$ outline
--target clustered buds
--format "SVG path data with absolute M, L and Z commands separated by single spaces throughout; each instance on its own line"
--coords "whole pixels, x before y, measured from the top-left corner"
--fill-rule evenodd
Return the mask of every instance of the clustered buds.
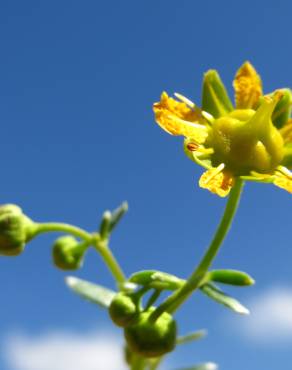
M 33 221 L 23 214 L 21 208 L 15 205 L 11 204 L 8 204 L 0 206 L 0 254 L 7 256 L 14 256 L 18 255 L 23 252 L 26 244 L 32 237 L 33 233 L 34 225 Z
M 173 350 L 176 343 L 176 322 L 170 314 L 166 312 L 162 313 L 155 322 L 151 322 L 151 313 L 156 309 L 152 307 L 146 311 L 141 313 L 136 323 L 125 328 L 124 334 L 128 345 L 131 350 L 145 357 L 156 357 L 161 356 Z
M 120 292 L 115 295 L 109 307 L 109 314 L 113 322 L 118 326 L 124 328 L 124 334 L 127 344 L 127 349 L 144 357 L 156 357 L 161 356 L 174 349 L 176 342 L 176 324 L 172 316 L 166 312 L 162 313 L 155 321 L 151 319 L 151 314 L 155 311 L 155 307 L 152 306 L 143 310 L 140 306 L 140 300 L 141 296 L 139 291 L 135 293 Z
M 83 243 L 78 242 L 73 236 L 63 236 L 57 239 L 54 244 L 52 251 L 53 261 L 55 265 L 59 268 L 63 270 L 77 270 L 82 266 L 84 253 L 86 249 L 87 245 Z

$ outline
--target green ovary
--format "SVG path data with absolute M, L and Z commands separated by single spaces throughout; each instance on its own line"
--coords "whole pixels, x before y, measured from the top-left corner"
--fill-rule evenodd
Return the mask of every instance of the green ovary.
M 246 175 L 253 171 L 264 173 L 268 173 L 274 170 L 280 163 L 283 157 L 283 140 L 281 134 L 273 125 L 270 117 L 259 117 L 259 121 L 254 119 L 255 111 L 251 109 L 246 109 L 242 110 L 235 110 L 228 115 L 219 118 L 214 122 L 208 144 L 214 149 L 212 160 L 214 166 L 224 163 L 228 169 L 237 175 Z

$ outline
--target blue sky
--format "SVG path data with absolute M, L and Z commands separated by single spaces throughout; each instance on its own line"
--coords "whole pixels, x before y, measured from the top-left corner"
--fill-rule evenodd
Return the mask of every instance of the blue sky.
M 246 60 L 250 60 L 261 74 L 266 93 L 278 87 L 291 86 L 291 2 L 235 1 L 148 0 L 144 1 L 15 1 L 0 3 L 0 118 L 2 125 L 0 153 L 2 160 L 1 203 L 18 203 L 29 216 L 38 221 L 61 221 L 70 222 L 90 230 L 96 229 L 103 210 L 115 208 L 122 200 L 128 200 L 131 209 L 113 236 L 112 247 L 128 275 L 143 268 L 155 268 L 186 276 L 191 272 L 213 233 L 223 208 L 225 201 L 199 188 L 197 182 L 202 171 L 183 155 L 181 138 L 170 137 L 155 124 L 151 107 L 162 91 L 179 92 L 199 103 L 202 73 L 210 68 L 217 68 L 232 94 L 231 85 L 235 70 Z M 216 267 L 244 269 L 257 280 L 256 286 L 249 289 L 229 290 L 263 315 L 262 308 L 277 301 L 277 313 L 266 312 L 263 335 L 253 333 L 256 323 L 228 312 L 199 295 L 192 298 L 178 315 L 180 332 L 205 327 L 209 329 L 209 337 L 203 341 L 178 350 L 169 360 L 169 368 L 204 361 L 216 361 L 223 370 L 250 370 L 284 368 L 291 362 L 292 325 L 285 313 L 292 309 L 292 284 L 290 227 L 291 195 L 272 186 L 247 183 L 233 228 L 216 262 Z M 34 240 L 19 258 L 0 258 L 0 278 L 2 283 L 0 368 L 4 370 L 36 370 L 29 364 L 23 368 L 7 363 L 7 339 L 18 333 L 33 341 L 51 331 L 71 332 L 81 336 L 96 327 L 97 333 L 112 330 L 106 313 L 80 300 L 67 290 L 63 282 L 66 274 L 55 269 L 51 264 L 50 253 L 51 235 Z M 83 269 L 78 276 L 113 287 L 112 280 L 95 252 L 90 252 Z M 280 320 L 284 329 L 273 339 Z M 269 326 L 271 316 L 275 326 Z

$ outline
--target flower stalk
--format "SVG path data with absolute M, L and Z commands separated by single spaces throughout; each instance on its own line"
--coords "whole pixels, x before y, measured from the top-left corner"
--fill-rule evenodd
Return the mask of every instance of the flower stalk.
M 231 190 L 223 215 L 216 232 L 207 250 L 199 264 L 183 286 L 171 295 L 155 310 L 151 316 L 151 320 L 154 321 L 165 311 L 172 313 L 176 311 L 196 289 L 198 289 L 204 280 L 206 274 L 218 252 L 230 228 L 239 204 L 243 184 L 242 180 L 238 178 L 234 186 Z

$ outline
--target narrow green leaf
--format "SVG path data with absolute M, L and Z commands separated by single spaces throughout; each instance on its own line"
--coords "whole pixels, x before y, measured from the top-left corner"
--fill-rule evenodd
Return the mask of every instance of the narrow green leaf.
M 211 114 L 216 118 L 227 114 L 234 109 L 225 87 L 217 71 L 215 70 L 210 70 L 205 73 L 203 82 L 202 101 L 202 109 L 207 112 Z
M 221 269 L 219 270 L 213 270 L 209 272 L 207 276 L 208 280 L 230 285 L 241 286 L 247 286 L 252 285 L 256 282 L 251 277 L 251 276 L 244 272 L 236 270 L 228 269 Z
M 179 345 L 188 343 L 199 340 L 203 338 L 207 335 L 207 331 L 205 330 L 200 330 L 198 331 L 184 335 L 185 336 L 179 336 L 176 343 Z
M 249 314 L 249 310 L 245 307 L 238 301 L 234 298 L 226 294 L 212 283 L 207 283 L 200 288 L 202 292 L 210 298 L 223 305 L 237 313 L 242 314 Z
M 128 281 L 140 285 L 147 286 L 154 289 L 161 290 L 175 290 L 181 287 L 185 280 L 179 278 L 173 275 L 163 272 L 155 270 L 144 270 L 135 273 L 131 275 Z
M 209 362 L 208 363 L 204 363 L 196 365 L 191 367 L 178 369 L 179 370 L 214 370 L 218 369 L 218 367 L 215 363 Z
M 128 204 L 127 202 L 123 202 L 117 209 L 112 212 L 110 224 L 109 231 L 111 232 L 117 225 L 119 223 L 121 219 L 128 210 Z
M 102 239 L 106 239 L 108 236 L 110 232 L 110 228 L 112 216 L 110 210 L 109 212 L 108 210 L 104 212 L 100 226 L 99 231 L 100 235 Z
M 70 277 L 66 277 L 65 281 L 68 287 L 81 297 L 104 308 L 108 308 L 112 300 L 116 293 L 116 292 L 104 287 L 84 280 L 74 277 L 68 276 Z

